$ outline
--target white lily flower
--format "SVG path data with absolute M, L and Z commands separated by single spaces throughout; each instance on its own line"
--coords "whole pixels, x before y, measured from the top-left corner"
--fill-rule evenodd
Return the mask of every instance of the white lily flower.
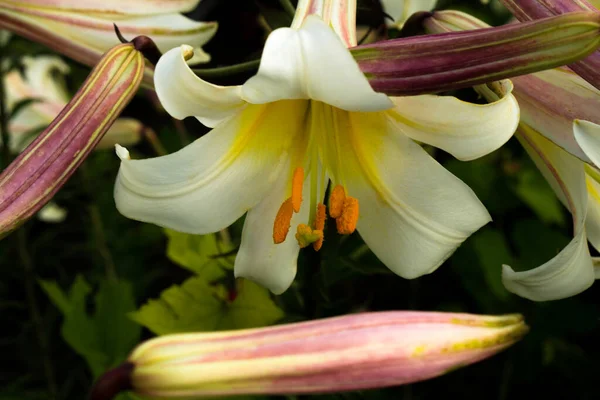
M 143 35 L 150 36 L 161 51 L 165 52 L 186 42 L 195 47 L 196 62 L 206 62 L 210 57 L 200 49 L 216 32 L 217 24 L 213 22 L 200 22 L 194 21 L 180 14 L 192 10 L 201 0 L 28 0 L 3 0 L 0 5 L 0 28 L 9 30 L 35 41 L 42 43 L 63 54 L 85 64 L 92 66 L 98 61 L 103 53 L 119 42 L 114 32 L 113 23 L 118 25 L 121 32 L 128 38 Z
M 394 22 L 388 21 L 388 25 L 393 25 L 401 27 L 408 18 L 413 14 L 420 11 L 431 11 L 435 6 L 438 0 L 380 0 L 384 10 L 389 16 L 393 18 Z
M 291 28 L 276 29 L 267 39 L 258 73 L 242 86 L 220 87 L 201 80 L 188 68 L 185 60 L 193 54 L 189 46 L 171 50 L 160 59 L 155 72 L 155 86 L 161 103 L 174 118 L 193 116 L 214 130 L 183 149 L 167 156 L 144 160 L 130 160 L 127 151 L 118 145 L 118 154 L 122 161 L 115 187 L 116 206 L 127 217 L 190 233 L 205 234 L 227 227 L 247 212 L 240 249 L 235 261 L 235 274 L 255 280 L 277 294 L 286 290 L 294 279 L 299 248 L 312 244 L 317 251 L 322 245 L 326 208 L 341 234 L 351 234 L 355 228 L 377 256 L 395 273 L 409 279 L 435 271 L 467 237 L 491 220 L 489 214 L 470 188 L 442 167 L 411 139 L 437 146 L 463 160 L 475 159 L 496 149 L 511 137 L 519 122 L 519 107 L 511 94 L 492 104 L 476 105 L 453 98 L 430 95 L 392 98 L 373 91 L 346 47 L 354 46 L 356 1 L 301 0 Z M 330 180 L 332 189 L 328 208 L 322 203 Z

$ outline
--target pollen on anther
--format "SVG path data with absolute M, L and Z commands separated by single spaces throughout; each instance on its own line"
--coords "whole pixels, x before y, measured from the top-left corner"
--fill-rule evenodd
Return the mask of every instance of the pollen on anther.
M 284 242 L 290 229 L 291 221 L 293 214 L 292 199 L 288 198 L 283 202 L 278 211 L 274 221 L 273 230 L 273 240 L 275 244 L 279 244 Z
M 304 169 L 301 167 L 296 167 L 293 173 L 292 184 L 292 197 L 291 195 L 293 210 L 294 212 L 298 213 L 300 210 L 302 199 L 302 193 L 304 178 Z
M 317 210 L 314 225 L 315 223 L 315 230 L 324 231 L 325 224 L 326 218 L 326 206 L 320 202 L 317 206 Z M 312 244 L 315 251 L 319 251 L 323 244 L 323 237 Z
M 344 200 L 346 197 L 344 188 L 340 185 L 336 185 L 331 192 L 329 202 L 329 213 L 332 218 L 337 218 L 342 215 Z
M 352 197 L 345 197 L 343 204 L 343 210 L 340 217 L 336 218 L 336 225 L 338 233 L 346 235 L 352 234 L 355 231 L 358 219 L 359 213 L 359 204 L 357 199 Z

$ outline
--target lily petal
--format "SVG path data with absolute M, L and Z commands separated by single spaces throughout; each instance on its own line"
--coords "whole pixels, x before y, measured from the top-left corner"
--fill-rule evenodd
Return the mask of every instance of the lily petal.
M 209 127 L 214 127 L 224 120 L 239 112 L 239 110 L 247 104 L 240 98 L 240 86 L 225 87 L 214 85 L 203 80 L 196 76 L 184 60 L 194 53 L 191 47 L 185 45 L 168 51 L 161 57 L 156 66 L 154 76 L 155 89 L 162 105 L 169 114 L 175 118 L 180 119 L 190 116 L 195 116 L 200 122 Z
M 421 11 L 431 11 L 435 6 L 438 0 L 382 0 L 381 2 L 386 13 L 394 19 L 394 23 L 389 23 L 390 26 L 396 24 L 401 26 L 412 14 Z
M 41 221 L 49 223 L 59 223 L 64 222 L 67 216 L 68 211 L 64 208 L 59 206 L 54 202 L 50 201 L 38 211 L 37 216 Z
M 310 99 L 320 101 L 348 111 L 375 111 L 389 109 L 393 104 L 386 95 L 373 91 L 357 64 L 341 40 L 328 25 L 319 18 L 311 15 L 307 17 L 301 29 L 281 28 L 276 30 L 267 39 L 258 73 L 242 86 L 242 97 L 250 103 L 259 104 L 285 99 Z
M 197 22 L 178 14 L 121 16 L 89 13 L 68 12 L 58 9 L 26 6 L 20 2 L 4 4 L 0 11 L 0 25 L 26 37 L 47 45 L 59 52 L 86 64 L 94 65 L 102 54 L 111 47 L 119 43 L 114 33 L 114 22 L 118 25 L 121 32 L 127 37 L 143 35 L 152 37 L 159 49 L 164 52 L 183 43 L 187 43 L 196 48 L 199 54 L 204 54 L 204 59 L 209 57 L 199 49 L 216 33 L 217 24 L 213 22 Z
M 88 0 L 84 1 L 78 0 L 19 0 L 18 2 L 13 0 L 7 0 L 8 3 L 18 3 L 45 8 L 54 8 L 69 11 L 102 12 L 110 14 L 161 14 L 169 12 L 187 12 L 196 7 L 200 0 L 129 0 L 125 1 L 117 0 Z
M 296 275 L 298 255 L 300 248 L 294 236 L 294 229 L 298 224 L 308 221 L 309 211 L 309 202 L 303 202 L 299 213 L 294 213 L 291 222 L 291 228 L 284 243 L 274 244 L 273 239 L 273 223 L 280 206 L 289 196 L 289 176 L 282 174 L 279 179 L 263 200 L 249 211 L 246 217 L 242 234 L 241 244 L 235 260 L 234 272 L 236 277 L 243 277 L 251 280 L 267 288 L 275 294 L 280 294 L 287 290 L 292 283 Z M 305 179 L 303 191 L 308 193 L 310 179 Z M 290 170 L 288 166 L 285 170 Z
M 581 292 L 593 284 L 595 276 L 592 260 L 589 253 L 584 225 L 587 209 L 587 197 L 585 177 L 583 163 L 529 127 L 522 124 L 518 132 L 518 137 L 532 159 L 558 196 L 573 214 L 574 238 L 559 254 L 541 266 L 527 271 L 516 272 L 509 266 L 503 265 L 502 281 L 508 290 L 521 296 L 536 301 L 554 300 L 572 296 Z
M 511 92 L 512 84 L 506 79 L 503 84 L 510 86 L 503 90 L 504 96 L 500 100 L 487 104 L 482 105 L 465 102 L 454 97 L 426 95 L 407 97 L 392 98 L 396 106 L 392 114 L 397 122 L 401 127 L 403 133 L 415 140 L 432 145 L 450 153 L 458 159 L 466 161 L 475 159 L 490 153 L 503 145 L 510 139 L 517 128 L 519 121 L 519 105 Z
M 177 152 L 166 156 L 143 160 L 130 160 L 122 147 L 120 151 L 121 166 L 115 187 L 115 199 L 118 210 L 127 217 L 188 233 L 203 234 L 217 231 L 230 225 L 265 197 L 282 171 L 282 161 L 302 125 L 307 108 L 304 101 L 288 101 L 265 105 L 249 106 L 236 116 L 224 122 L 204 136 Z
M 580 119 L 600 123 L 600 116 L 598 112 L 600 105 L 600 91 L 580 77 L 568 68 L 558 68 L 513 78 L 515 88 L 514 93 L 521 108 L 522 121 L 535 130 L 541 133 L 560 147 L 586 162 L 591 161 L 581 148 L 573 134 L 573 120 Z
M 491 220 L 487 211 L 470 188 L 436 162 L 418 145 L 402 134 L 392 117 L 383 113 L 349 113 L 347 119 L 338 118 L 337 124 L 348 140 L 340 144 L 344 174 L 334 171 L 334 180 L 341 183 L 345 181 L 348 193 L 358 199 L 360 208 L 357 230 L 371 249 L 386 266 L 402 277 L 413 278 L 432 272 L 444 262 L 468 236 Z
M 21 60 L 25 68 L 24 73 L 25 80 L 31 89 L 33 97 L 46 99 L 50 101 L 67 103 L 70 98 L 64 86 L 57 83 L 56 73 L 67 75 L 70 71 L 70 67 L 61 58 L 54 56 L 46 56 L 42 55 L 34 57 L 25 57 Z
M 589 159 L 598 167 L 600 167 L 600 125 L 587 121 L 575 119 L 573 123 L 573 132 L 578 145 Z
M 212 22 L 196 22 L 178 14 L 127 17 L 122 19 L 107 18 L 91 14 L 79 14 L 23 8 L 24 9 L 16 9 L 14 13 L 9 10 L 4 11 L 19 18 L 37 23 L 53 30 L 55 34 L 68 38 L 77 43 L 81 43 L 102 52 L 120 42 L 114 33 L 114 22 L 118 25 L 121 32 L 126 36 L 144 35 L 151 36 L 160 50 L 164 52 L 183 43 L 188 43 L 194 47 L 199 47 L 206 43 L 216 32 L 217 25 Z
M 587 216 L 585 222 L 585 224 L 588 240 L 592 244 L 596 250 L 600 251 L 600 183 L 592 176 L 586 173 L 586 180 L 588 195 L 588 201 Z M 599 174 L 596 170 L 594 175 Z

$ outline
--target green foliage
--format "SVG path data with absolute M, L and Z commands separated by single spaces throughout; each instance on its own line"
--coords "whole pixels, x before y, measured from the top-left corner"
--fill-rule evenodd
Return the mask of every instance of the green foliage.
M 548 223 L 554 223 L 564 227 L 565 221 L 563 207 L 548 184 L 537 170 L 529 163 L 527 168 L 520 170 L 516 178 L 517 181 L 514 187 L 515 192 L 521 200 L 530 207 L 543 222 Z
M 93 302 L 95 309 L 94 314 L 89 314 L 87 310 L 92 288 L 80 274 L 67 293 L 62 290 L 55 281 L 40 281 L 40 285 L 51 300 L 63 315 L 64 319 L 61 330 L 64 340 L 80 355 L 85 359 L 94 376 L 98 376 L 109 368 L 116 366 L 125 360 L 129 352 L 139 340 L 141 328 L 127 318 L 127 313 L 135 309 L 135 304 L 130 284 L 124 281 L 110 280 L 106 279 L 101 281 Z
M 234 255 L 231 254 L 234 248 L 231 244 L 218 239 L 218 235 L 193 235 L 177 232 L 166 228 L 165 232 L 169 239 L 167 247 L 167 256 L 174 262 L 180 266 L 190 270 L 199 277 L 208 282 L 223 278 L 226 274 L 226 270 L 231 270 L 233 266 Z
M 228 233 L 201 235 L 194 235 L 176 232 L 168 229 L 164 231 L 168 237 L 167 256 L 178 265 L 196 274 L 180 285 L 174 285 L 162 292 L 159 299 L 149 301 L 137 311 L 130 314 L 131 319 L 146 327 L 158 335 L 173 333 L 250 328 L 270 325 L 282 318 L 285 314 L 272 300 L 269 291 L 250 281 L 243 279 L 233 280 L 234 246 L 229 242 Z
M 236 280 L 235 288 L 228 289 L 225 285 L 208 283 L 201 277 L 194 277 L 189 279 L 180 286 L 175 285 L 164 291 L 159 299 L 151 300 L 138 311 L 131 314 L 132 319 L 143 325 L 158 335 L 173 333 L 250 328 L 263 326 L 271 324 L 282 318 L 284 313 L 271 299 L 267 290 L 250 281 L 242 279 Z

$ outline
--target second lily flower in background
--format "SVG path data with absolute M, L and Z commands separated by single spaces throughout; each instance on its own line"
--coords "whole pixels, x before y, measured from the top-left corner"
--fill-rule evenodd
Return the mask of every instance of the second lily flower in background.
M 526 271 L 516 271 L 508 265 L 503 265 L 503 281 L 507 289 L 519 295 L 536 301 L 555 300 L 575 295 L 583 291 L 593 284 L 596 275 L 600 277 L 600 269 L 593 266 L 598 262 L 591 257 L 587 242 L 600 251 L 600 172 L 597 168 L 600 164 L 600 121 L 600 91 L 568 68 L 562 67 L 513 78 L 515 95 L 521 108 L 521 121 L 517 133 L 517 137 L 559 198 L 573 216 L 573 240 L 553 258 L 542 265 Z M 487 28 L 487 24 L 469 15 L 456 11 L 443 11 L 435 13 L 424 21 L 425 29 L 431 33 Z
M 195 48 L 196 62 L 208 61 L 209 56 L 200 49 L 216 32 L 217 24 L 213 22 L 196 22 L 179 13 L 191 11 L 201 0 L 180 0 L 176 1 L 160 0 L 62 0 L 58 2 L 49 0 L 5 0 L 0 3 L 0 29 L 6 29 L 29 39 L 46 45 L 54 50 L 88 66 L 94 66 L 104 52 L 119 42 L 114 32 L 113 23 L 117 24 L 121 32 L 128 38 L 140 35 L 151 36 L 162 53 L 186 42 Z
M 117 148 L 122 162 L 115 189 L 115 201 L 120 212 L 129 217 L 185 232 L 201 234 L 223 230 L 247 212 L 241 246 L 235 262 L 235 275 L 253 279 L 277 293 L 285 291 L 294 279 L 299 248 L 311 245 L 316 251 L 322 247 L 326 213 L 334 220 L 339 234 L 350 234 L 356 229 L 375 254 L 396 274 L 411 279 L 432 272 L 442 264 L 466 238 L 490 220 L 489 214 L 469 187 L 438 164 L 412 139 L 441 148 L 462 160 L 471 160 L 497 149 L 511 137 L 519 122 L 519 107 L 511 94 L 492 104 L 476 105 L 453 98 L 429 95 L 391 98 L 373 91 L 347 49 L 356 44 L 355 27 L 356 1 L 301 1 L 291 28 L 277 29 L 267 39 L 258 74 L 241 86 L 220 87 L 201 80 L 187 67 L 186 60 L 194 54 L 188 45 L 165 53 L 156 67 L 155 85 L 162 104 L 175 119 L 193 116 L 214 130 L 175 154 L 147 160 L 130 160 L 125 148 Z M 332 188 L 328 207 L 323 203 L 329 181 Z

